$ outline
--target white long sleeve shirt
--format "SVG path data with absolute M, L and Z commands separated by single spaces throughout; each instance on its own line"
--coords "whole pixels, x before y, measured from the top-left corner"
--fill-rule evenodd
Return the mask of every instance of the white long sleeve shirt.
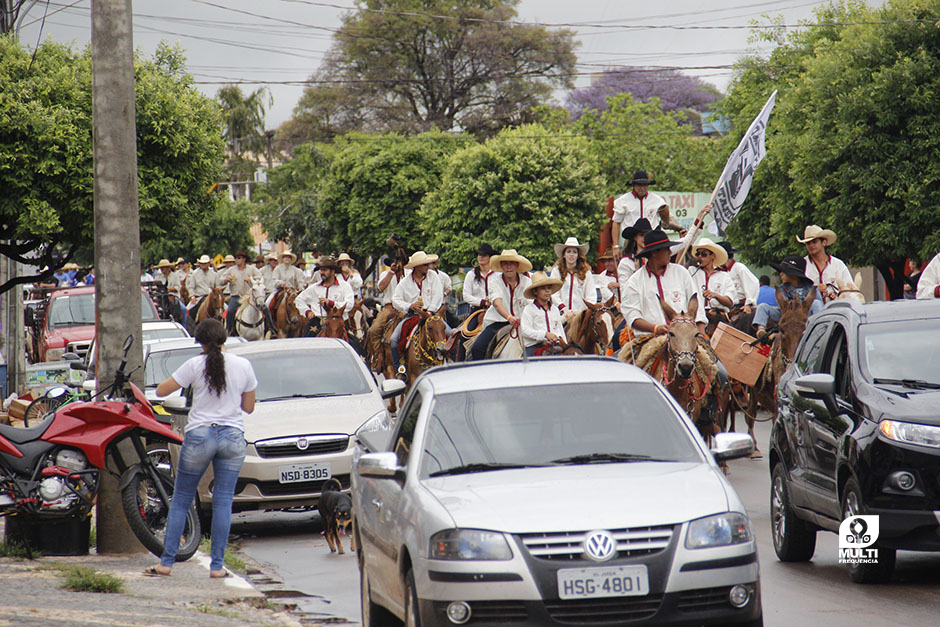
M 920 276 L 917 284 L 916 299 L 927 299 L 940 297 L 940 268 L 940 253 L 938 253 L 929 263 L 924 269 Z
M 296 267 L 291 265 L 280 264 L 272 271 L 272 278 L 276 287 L 282 282 L 291 288 L 301 292 L 306 286 L 306 278 L 303 271 Z
M 695 318 L 697 322 L 707 323 L 704 308 L 704 299 L 699 293 L 691 276 L 686 268 L 680 265 L 670 263 L 666 267 L 662 277 L 658 277 L 650 272 L 646 266 L 633 274 L 622 291 L 623 299 L 621 307 L 627 326 L 639 335 L 645 333 L 634 328 L 632 323 L 641 318 L 652 324 L 659 325 L 667 324 L 666 318 L 659 301 L 659 296 L 678 313 L 685 311 L 691 298 L 697 295 L 699 304 Z
M 588 309 L 584 302 L 597 303 L 597 296 L 592 272 L 587 272 L 583 281 L 572 273 L 567 273 L 560 290 L 551 297 L 555 305 L 560 305 L 562 310 L 570 310 L 575 312 Z M 561 279 L 561 274 L 557 266 L 551 270 L 550 278 Z
M 639 218 L 647 218 L 654 229 L 659 227 L 661 221 L 656 211 L 666 202 L 662 197 L 652 192 L 648 192 L 643 198 L 636 197 L 632 189 L 626 193 L 616 198 L 613 205 L 613 222 L 620 224 L 620 230 L 633 225 Z M 623 241 L 619 232 L 617 238 L 618 242 Z
M 391 269 L 387 269 L 380 277 L 380 283 L 387 275 L 391 275 L 389 282 L 385 290 L 382 291 L 381 304 L 384 305 L 392 304 L 392 300 L 394 293 L 399 281 L 397 275 Z M 406 270 L 406 274 L 410 272 Z
M 337 278 L 341 281 L 348 283 L 352 291 L 354 298 L 358 298 L 361 294 L 361 289 L 363 282 L 361 275 L 357 272 L 353 271 L 347 279 L 342 273 L 337 273 Z
M 315 316 L 322 318 L 327 313 L 321 305 L 319 299 L 323 298 L 333 301 L 334 307 L 343 309 L 342 314 L 344 320 L 348 318 L 348 313 L 354 305 L 354 296 L 348 281 L 336 280 L 332 285 L 327 286 L 322 283 L 312 284 L 303 290 L 295 299 L 295 304 L 301 315 L 305 315 L 308 310 L 313 312 Z
M 204 272 L 201 268 L 197 268 L 189 276 L 187 280 L 187 287 L 190 297 L 194 297 L 199 298 L 208 295 L 209 293 L 216 284 L 216 272 L 211 268 Z
M 594 274 L 593 277 L 596 290 L 599 294 L 599 300 L 596 302 L 605 302 L 613 296 L 616 302 L 620 302 L 620 285 L 612 290 L 609 286 L 610 283 L 615 282 L 619 283 L 619 273 L 606 270 L 603 272 Z
M 839 259 L 833 256 L 829 255 L 826 263 L 821 266 L 817 265 L 808 255 L 804 257 L 806 264 L 806 276 L 816 284 L 819 291 L 819 285 L 836 286 L 839 279 L 844 283 L 852 282 L 852 277 L 846 265 Z M 823 301 L 828 302 L 832 296 L 827 288 L 823 293 Z
M 475 270 L 471 270 L 465 277 L 462 295 L 463 300 L 473 308 L 480 307 L 482 300 L 488 299 L 487 292 L 488 277 L 494 274 L 490 271 L 484 274 L 481 270 L 480 279 L 477 279 Z
M 423 302 L 423 309 L 428 311 L 435 312 L 443 305 L 443 289 L 435 273 L 429 271 L 420 285 L 415 281 L 413 273 L 406 275 L 396 286 L 392 299 L 392 303 L 397 310 L 404 314 L 408 313 L 412 304 L 420 297 Z
M 250 281 L 256 278 L 261 279 L 261 273 L 254 265 L 246 265 L 244 269 L 240 270 L 236 264 L 218 273 L 216 280 L 217 286 L 227 288 L 230 294 L 240 298 L 250 293 L 251 285 Z M 234 277 L 233 281 L 228 280 L 229 277 Z
M 737 296 L 733 299 L 735 304 L 743 303 L 752 307 L 756 306 L 756 302 L 759 295 L 760 285 L 758 278 L 742 263 L 735 260 L 729 260 L 725 267 L 733 279 L 737 290 Z
M 733 305 L 736 301 L 737 293 L 737 288 L 732 277 L 728 272 L 720 270 L 715 270 L 710 275 L 706 275 L 705 271 L 700 268 L 696 268 L 689 271 L 699 293 L 703 295 L 706 288 L 731 299 Z M 712 298 L 704 306 L 709 309 L 714 309 L 722 311 L 727 311 L 731 308 L 721 304 L 716 298 Z M 706 301 L 700 300 L 700 306 Z
M 502 273 L 492 273 L 489 278 L 489 298 L 491 303 L 500 300 L 504 309 L 514 316 L 521 319 L 522 313 L 527 305 L 532 302 L 524 296 L 525 289 L 530 285 L 531 281 L 529 277 L 524 275 L 517 275 L 519 284 L 513 289 L 503 277 Z M 499 312 L 494 304 L 490 305 L 483 317 L 483 326 L 493 323 L 508 322 Z
M 553 333 L 566 342 L 567 340 L 563 324 L 563 317 L 556 304 L 550 302 L 548 308 L 544 309 L 536 302 L 532 302 L 524 308 L 521 318 L 522 335 L 524 346 L 528 347 L 545 342 L 547 332 Z

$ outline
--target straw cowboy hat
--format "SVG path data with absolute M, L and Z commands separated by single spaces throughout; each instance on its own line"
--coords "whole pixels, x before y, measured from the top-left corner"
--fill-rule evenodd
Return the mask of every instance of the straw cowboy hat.
M 286 256 L 288 256 L 292 259 L 290 263 L 292 264 L 296 261 L 297 257 L 297 256 L 289 250 L 285 250 L 279 254 L 277 258 L 281 259 Z
M 830 246 L 836 241 L 837 237 L 833 231 L 828 229 L 823 229 L 817 225 L 810 225 L 804 228 L 803 239 L 797 236 L 796 239 L 799 243 L 805 244 L 817 238 L 824 238 L 826 241 L 826 246 Z
M 351 257 L 345 252 L 342 252 L 336 260 L 337 263 L 342 263 L 340 262 L 346 261 L 352 263 L 354 263 L 354 259 Z
M 62 268 L 62 270 L 68 271 L 69 270 L 76 270 L 81 269 L 79 265 L 73 262 L 69 262 L 65 264 L 64 264 Z
M 171 262 L 167 259 L 163 258 L 165 259 L 161 259 L 159 263 L 154 266 L 154 267 L 158 269 L 167 267 L 171 268 L 175 266 L 176 264 Z
M 693 255 L 702 249 L 707 250 L 713 253 L 715 257 L 714 264 L 715 267 L 723 266 L 728 260 L 728 253 L 724 248 L 708 238 L 702 237 L 692 248 Z
M 572 247 L 579 249 L 580 255 L 586 255 L 589 249 L 589 244 L 580 244 L 576 237 L 570 237 L 562 244 L 554 244 L 554 250 L 556 257 L 560 258 L 563 256 L 565 249 Z
M 611 249 L 608 249 L 605 253 L 601 254 L 597 259 L 598 261 L 613 260 L 614 256 Z
M 208 255 L 204 254 L 203 255 L 199 257 L 196 261 L 197 264 L 210 264 L 211 260 Z
M 517 253 L 516 249 L 505 249 L 498 255 L 492 256 L 490 260 L 490 267 L 496 271 L 501 271 L 501 262 L 508 261 L 517 262 L 519 265 L 517 272 L 521 274 L 528 272 L 532 269 L 532 265 L 530 261 Z
M 525 289 L 524 294 L 525 298 L 532 300 L 535 298 L 534 293 L 538 287 L 547 286 L 552 286 L 552 294 L 556 293 L 562 287 L 563 283 L 560 279 L 549 277 L 545 272 L 536 272 L 531 277 L 532 281 L 530 285 Z
M 278 259 L 278 255 L 274 252 L 270 252 L 264 257 L 265 261 L 274 260 L 276 261 Z
M 232 254 L 227 254 L 223 259 L 222 263 L 235 263 L 235 258 Z M 247 255 L 245 258 L 247 259 Z
M 340 266 L 337 259 L 330 256 L 323 256 L 318 261 L 318 267 L 321 269 L 332 269 L 335 271 L 340 271 Z
M 405 267 L 407 269 L 412 269 L 418 266 L 429 264 L 436 262 L 440 258 L 436 255 L 430 255 L 423 251 L 419 250 L 411 255 L 408 262 Z

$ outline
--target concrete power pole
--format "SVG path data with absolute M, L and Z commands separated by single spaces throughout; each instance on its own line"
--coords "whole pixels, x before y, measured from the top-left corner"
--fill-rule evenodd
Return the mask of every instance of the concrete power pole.
M 93 122 L 94 164 L 94 200 L 97 336 L 99 349 L 97 367 L 99 388 L 109 384 L 122 357 L 122 344 L 129 334 L 136 338 L 128 360 L 128 371 L 141 364 L 141 308 L 138 186 L 131 0 L 92 0 Z M 117 479 L 103 473 L 97 508 L 97 543 L 99 553 L 136 553 L 144 550 L 125 521 Z M 142 384 L 142 369 L 135 378 L 138 385 Z

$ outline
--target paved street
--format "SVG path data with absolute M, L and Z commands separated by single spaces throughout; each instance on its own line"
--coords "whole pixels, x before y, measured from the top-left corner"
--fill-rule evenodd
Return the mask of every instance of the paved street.
M 919 626 L 936 624 L 940 593 L 940 557 L 922 553 L 899 552 L 897 572 L 894 585 L 862 586 L 851 583 L 844 568 L 837 563 L 837 540 L 833 533 L 819 533 L 815 559 L 810 564 L 782 564 L 776 560 L 771 540 L 769 514 L 769 474 L 765 460 L 745 460 L 732 461 L 731 479 L 747 506 L 759 543 L 765 622 L 767 626 L 822 625 L 829 627 L 850 627 L 900 625 Z M 316 513 L 291 513 L 238 515 L 232 532 L 247 535 L 242 550 L 252 558 L 277 572 L 287 593 L 310 618 L 318 617 L 335 622 L 358 623 L 358 573 L 353 555 L 331 555 L 320 533 L 319 518 Z M 758 424 L 758 439 L 765 454 L 769 435 L 769 422 Z M 309 595 L 293 597 L 294 592 Z

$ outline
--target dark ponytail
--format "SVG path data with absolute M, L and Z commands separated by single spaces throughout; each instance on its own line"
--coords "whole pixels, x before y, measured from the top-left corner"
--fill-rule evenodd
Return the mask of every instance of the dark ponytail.
M 195 340 L 201 344 L 206 355 L 204 375 L 204 379 L 210 391 L 219 397 L 226 388 L 225 363 L 221 349 L 227 338 L 226 331 L 222 323 L 213 318 L 208 318 L 199 324 L 195 330 Z

